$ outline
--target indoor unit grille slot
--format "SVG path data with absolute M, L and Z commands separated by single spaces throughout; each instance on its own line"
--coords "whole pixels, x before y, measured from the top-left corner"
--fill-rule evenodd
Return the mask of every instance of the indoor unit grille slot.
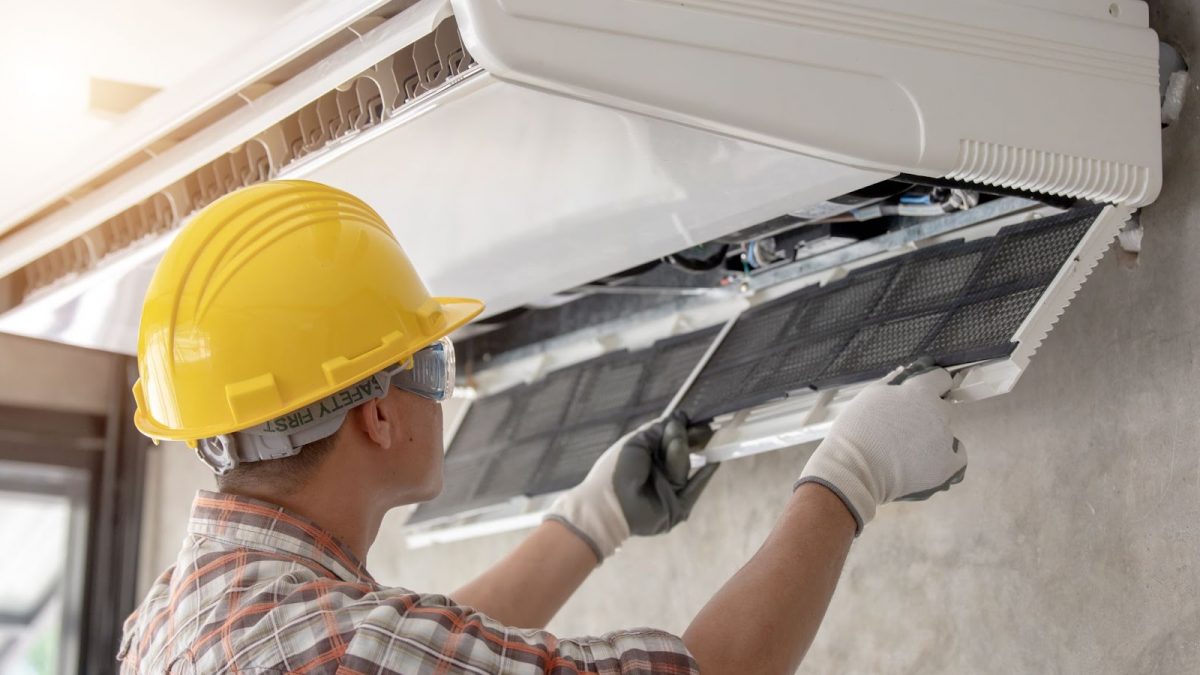
M 296 164 L 348 138 L 371 129 L 410 108 L 417 101 L 479 69 L 464 45 L 453 15 L 440 23 L 434 31 L 386 58 L 340 86 L 324 94 L 242 144 L 202 166 L 175 183 L 118 214 L 83 235 L 32 261 L 17 272 L 17 300 L 21 303 L 37 291 L 96 267 L 103 259 L 146 238 L 177 228 L 188 216 L 236 189 L 275 178 Z

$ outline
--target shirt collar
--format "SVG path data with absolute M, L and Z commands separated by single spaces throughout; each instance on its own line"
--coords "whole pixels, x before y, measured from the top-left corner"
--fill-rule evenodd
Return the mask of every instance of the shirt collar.
M 274 504 L 248 497 L 200 490 L 194 498 L 188 529 L 190 534 L 209 538 L 237 546 L 268 552 L 276 552 L 305 558 L 315 562 L 343 581 L 375 583 L 363 564 L 346 545 L 312 521 Z

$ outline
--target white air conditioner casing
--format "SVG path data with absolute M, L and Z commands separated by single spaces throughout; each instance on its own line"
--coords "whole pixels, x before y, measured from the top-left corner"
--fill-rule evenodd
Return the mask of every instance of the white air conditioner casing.
M 917 174 L 1137 206 L 1153 199 L 1161 183 L 1156 40 L 1143 2 L 952 0 L 826 2 L 814 0 L 422 0 L 176 145 L 38 218 L 0 221 L 0 296 L 5 277 L 20 281 L 39 261 L 69 248 L 65 263 L 38 266 L 39 286 L 0 316 L 0 330 L 132 354 L 142 295 L 157 259 L 179 225 L 204 202 L 188 195 L 186 181 L 237 151 L 263 162 L 261 176 L 320 180 L 358 194 L 385 216 L 434 293 L 481 297 L 496 313 L 900 174 Z M 422 97 L 384 107 L 378 122 L 354 128 L 294 161 L 273 138 L 282 122 L 336 87 L 348 92 L 368 80 L 391 92 L 377 66 L 442 26 L 452 14 L 476 66 L 430 84 Z M 137 207 L 155 211 L 154 227 L 126 236 L 120 248 L 100 246 L 99 228 Z M 245 85 L 246 74 L 280 68 L 288 45 L 258 46 L 267 64 L 243 64 L 230 88 L 206 80 L 204 91 L 229 91 Z M 142 115 L 128 119 L 146 130 L 122 129 L 120 138 L 149 145 L 167 122 Z M 18 213 L 32 214 L 75 189 L 82 173 L 73 166 L 70 177 Z M 288 30 L 262 39 L 293 39 Z
M 947 0 L 579 0 L 453 0 L 470 50 L 488 70 L 501 78 L 845 164 L 885 171 L 954 178 L 987 184 L 1138 206 L 1153 201 L 1161 186 L 1159 142 L 1158 40 L 1146 27 L 1147 9 L 1143 2 Z

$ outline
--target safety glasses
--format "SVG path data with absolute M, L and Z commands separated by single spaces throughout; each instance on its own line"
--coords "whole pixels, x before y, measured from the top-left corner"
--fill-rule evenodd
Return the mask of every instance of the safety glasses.
M 390 377 L 390 385 L 435 401 L 442 401 L 450 397 L 453 393 L 455 377 L 455 355 L 453 345 L 447 336 L 413 354 L 407 361 L 382 373 Z
M 242 463 L 294 456 L 304 445 L 331 435 L 340 428 L 349 410 L 370 400 L 385 397 L 389 390 L 389 385 L 434 401 L 443 401 L 453 393 L 455 374 L 455 361 L 453 345 L 448 338 L 442 338 L 415 353 L 404 362 L 385 369 L 351 386 L 304 407 L 250 429 L 198 440 L 196 451 L 201 460 L 220 476 Z

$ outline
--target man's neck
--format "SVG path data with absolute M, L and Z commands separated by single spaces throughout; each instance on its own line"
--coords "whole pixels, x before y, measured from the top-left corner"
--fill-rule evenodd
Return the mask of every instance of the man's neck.
M 314 522 L 343 543 L 365 565 L 367 552 L 378 534 L 386 509 L 374 506 L 360 493 L 332 489 L 310 484 L 287 495 L 238 489 L 227 491 L 233 494 L 249 497 L 274 504 Z

